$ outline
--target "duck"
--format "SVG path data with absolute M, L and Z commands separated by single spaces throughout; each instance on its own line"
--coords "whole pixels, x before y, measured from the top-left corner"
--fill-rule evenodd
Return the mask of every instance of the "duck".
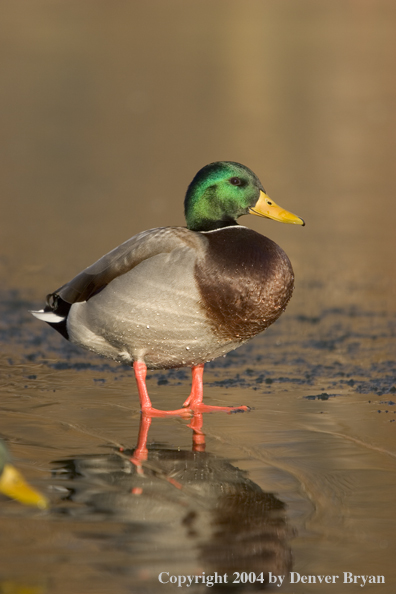
M 274 241 L 237 222 L 241 216 L 250 214 L 289 224 L 305 226 L 304 220 L 279 206 L 268 196 L 256 174 L 246 166 L 232 161 L 216 161 L 201 168 L 188 186 L 184 202 L 186 227 L 178 226 L 159 227 L 141 232 L 114 249 L 48 296 L 44 309 L 30 312 L 37 318 L 47 323 L 72 343 L 95 353 L 132 366 L 135 375 L 142 413 L 150 416 L 187 415 L 220 411 L 233 412 L 249 410 L 247 406 L 223 407 L 205 405 L 203 401 L 203 371 L 206 363 L 235 349 L 262 332 L 279 318 L 291 298 L 294 284 L 294 273 L 288 256 Z M 192 371 L 191 393 L 179 409 L 164 411 L 153 407 L 147 390 L 146 379 L 147 370 L 169 369 L 189 366 Z
M 37 507 L 41 509 L 47 508 L 49 504 L 47 498 L 27 483 L 20 472 L 11 464 L 11 457 L 7 448 L 4 442 L 0 439 L 0 493 L 18 501 L 23 504 Z

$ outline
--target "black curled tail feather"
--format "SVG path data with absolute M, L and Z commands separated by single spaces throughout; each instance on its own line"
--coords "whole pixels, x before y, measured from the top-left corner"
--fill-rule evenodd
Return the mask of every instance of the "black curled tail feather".
M 44 309 L 44 312 L 52 312 L 61 318 L 59 322 L 54 322 L 46 321 L 50 326 L 56 330 L 65 338 L 69 341 L 69 337 L 67 329 L 67 318 L 72 304 L 65 302 L 56 292 L 51 294 L 47 295 L 46 300 L 47 305 Z

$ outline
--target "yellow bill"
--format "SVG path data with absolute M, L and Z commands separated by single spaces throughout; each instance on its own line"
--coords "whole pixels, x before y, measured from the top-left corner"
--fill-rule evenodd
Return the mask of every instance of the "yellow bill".
M 300 225 L 304 226 L 305 224 L 303 219 L 287 211 L 279 206 L 262 191 L 260 191 L 259 198 L 255 206 L 249 209 L 249 213 L 274 220 L 283 223 Z
M 9 497 L 15 499 L 21 503 L 28 505 L 39 507 L 41 509 L 47 508 L 49 504 L 47 498 L 30 486 L 24 479 L 19 471 L 14 468 L 11 464 L 5 464 L 3 471 L 0 477 L 0 492 Z

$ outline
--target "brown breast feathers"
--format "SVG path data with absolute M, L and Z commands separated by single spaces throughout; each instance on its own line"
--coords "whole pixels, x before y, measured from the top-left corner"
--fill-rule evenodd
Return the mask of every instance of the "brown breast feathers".
M 284 310 L 292 294 L 294 281 L 294 274 L 288 257 L 278 245 L 266 237 L 246 228 L 231 227 L 204 234 L 208 241 L 207 251 L 197 262 L 195 272 L 196 279 L 201 295 L 203 307 L 215 333 L 225 339 L 237 339 L 246 340 L 261 332 L 278 318 Z

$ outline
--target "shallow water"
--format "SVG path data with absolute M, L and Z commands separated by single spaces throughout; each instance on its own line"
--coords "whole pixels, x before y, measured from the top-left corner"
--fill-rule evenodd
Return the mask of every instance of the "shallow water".
M 18 468 L 52 500 L 49 511 L 34 511 L 2 497 L 0 512 L 0 592 L 78 593 L 179 592 L 177 585 L 159 583 L 158 575 L 227 575 L 230 592 L 260 591 L 261 584 L 232 584 L 239 574 L 287 575 L 284 584 L 271 589 L 288 593 L 361 591 L 361 583 L 343 583 L 343 574 L 384 576 L 385 584 L 371 586 L 372 592 L 395 592 L 396 384 L 395 167 L 395 8 L 393 2 L 253 2 L 241 13 L 241 2 L 179 2 L 120 5 L 61 3 L 55 5 L 10 3 L 2 22 L 4 77 L 2 98 L 6 154 L 1 162 L 0 281 L 0 434 L 7 442 Z M 204 415 L 202 420 L 153 419 L 148 435 L 148 460 L 133 458 L 141 423 L 136 387 L 129 369 L 75 348 L 27 312 L 41 306 L 44 296 L 98 257 L 144 227 L 182 223 L 182 196 L 197 168 L 217 158 L 240 160 L 258 173 L 272 198 L 307 220 L 303 229 L 247 218 L 242 221 L 280 243 L 293 262 L 297 288 L 285 314 L 263 334 L 236 351 L 207 365 L 204 379 L 207 404 L 250 405 L 251 413 Z M 189 369 L 149 373 L 148 388 L 155 406 L 166 409 L 180 406 L 189 391 Z M 296 574 L 339 576 L 335 584 L 289 583 Z M 206 586 L 192 585 L 190 593 Z

